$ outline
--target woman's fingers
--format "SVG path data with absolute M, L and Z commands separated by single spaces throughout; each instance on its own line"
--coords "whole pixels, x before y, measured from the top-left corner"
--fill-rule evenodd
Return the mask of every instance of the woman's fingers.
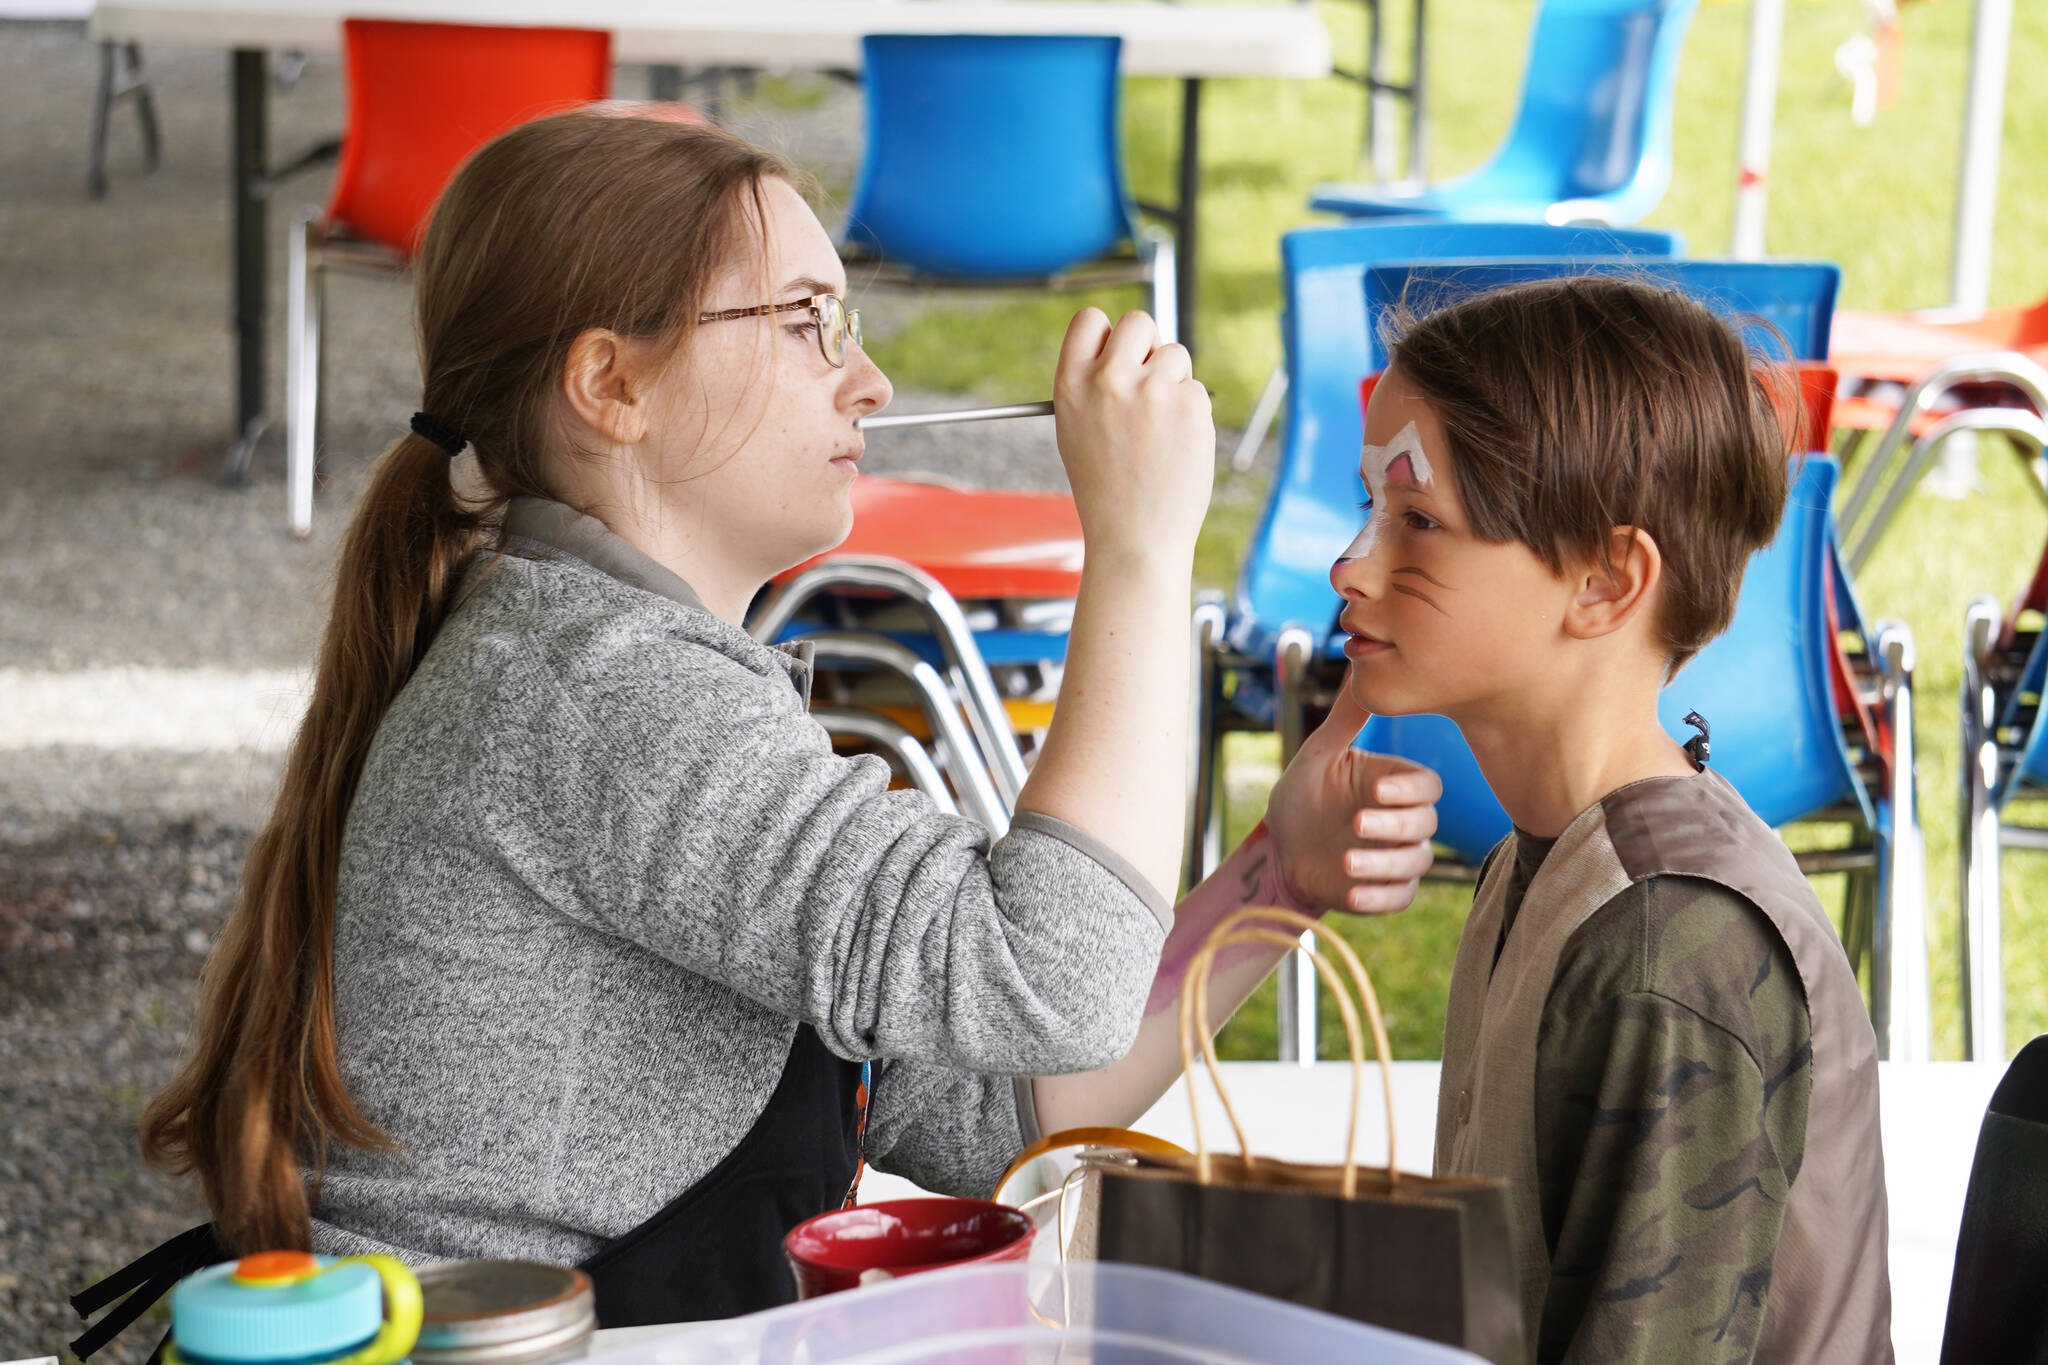
M 1157 347 L 1145 363 L 1146 373 L 1165 382 L 1177 383 L 1191 380 L 1193 376 L 1191 356 L 1185 347 L 1178 343 L 1167 343 Z
M 1152 355 L 1158 344 L 1157 326 L 1149 315 L 1141 311 L 1134 310 L 1123 315 L 1112 330 L 1102 351 L 1103 367 L 1111 373 L 1127 368 L 1134 377 Z
M 1078 311 L 1071 320 L 1062 343 L 1058 364 L 1058 377 L 1078 377 L 1077 368 L 1099 358 L 1112 330 L 1106 314 L 1100 308 L 1088 307 Z
M 1356 837 L 1384 844 L 1405 844 L 1426 843 L 1434 836 L 1438 823 L 1434 804 L 1423 804 L 1359 810 L 1353 818 L 1353 832 Z
M 1428 844 L 1408 844 L 1390 848 L 1352 849 L 1344 854 L 1344 870 L 1349 877 L 1359 881 L 1386 883 L 1398 883 L 1418 879 L 1427 872 L 1434 859 Z
M 1405 910 L 1412 902 L 1419 888 L 1419 879 L 1396 884 L 1363 884 L 1352 887 L 1347 893 L 1345 908 L 1353 913 L 1366 914 L 1386 914 Z
M 1442 785 L 1440 777 L 1432 770 L 1416 766 L 1378 777 L 1373 784 L 1373 798 L 1383 806 L 1394 807 L 1430 805 L 1442 797 Z

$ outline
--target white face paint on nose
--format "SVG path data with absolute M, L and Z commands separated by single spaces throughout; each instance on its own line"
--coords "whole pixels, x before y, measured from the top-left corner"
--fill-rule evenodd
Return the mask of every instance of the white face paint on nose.
M 1433 468 L 1420 440 L 1415 423 L 1411 420 L 1385 445 L 1363 444 L 1360 471 L 1373 508 L 1365 525 L 1339 558 L 1340 563 L 1369 555 L 1377 545 L 1382 525 L 1390 517 L 1386 507 L 1385 490 L 1389 477 L 1397 474 L 1419 486 L 1433 484 Z

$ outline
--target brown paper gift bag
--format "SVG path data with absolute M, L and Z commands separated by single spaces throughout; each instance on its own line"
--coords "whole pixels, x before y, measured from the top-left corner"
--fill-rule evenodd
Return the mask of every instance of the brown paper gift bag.
M 1097 1252 L 1100 1258 L 1175 1270 L 1469 1350 L 1501 1365 L 1528 1359 L 1504 1182 L 1490 1179 L 1423 1177 L 1395 1170 L 1389 1047 L 1371 983 L 1351 947 L 1326 926 L 1282 908 L 1250 908 L 1220 923 L 1190 965 L 1181 996 L 1182 1058 L 1194 1120 L 1194 1155 L 1140 1155 L 1132 1166 L 1106 1168 L 1101 1174 Z M 1350 1048 L 1354 1094 L 1343 1166 L 1310 1166 L 1257 1158 L 1250 1151 L 1217 1067 L 1213 1041 L 1196 1021 L 1207 1019 L 1207 981 L 1217 951 L 1236 942 L 1292 944 L 1304 928 L 1316 932 L 1341 961 L 1365 1006 L 1382 1070 L 1388 1113 L 1388 1167 L 1358 1167 L 1354 1152 L 1364 1077 L 1363 1047 L 1353 995 L 1325 953 L 1311 958 L 1340 1007 Z M 1239 1142 L 1240 1156 L 1208 1151 L 1195 1098 L 1196 1070 L 1191 1039 L 1197 1041 Z

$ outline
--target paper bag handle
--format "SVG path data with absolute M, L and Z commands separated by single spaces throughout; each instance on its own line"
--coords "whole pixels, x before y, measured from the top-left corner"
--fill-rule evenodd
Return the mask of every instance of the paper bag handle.
M 1400 1177 L 1396 1161 L 1390 1047 L 1371 978 L 1349 943 L 1322 922 L 1281 907 L 1247 907 L 1231 914 L 1216 926 L 1188 966 L 1180 999 L 1180 1052 L 1189 1096 L 1198 1182 L 1206 1184 L 1212 1179 L 1212 1165 L 1202 1127 L 1195 1087 L 1194 1045 L 1198 1043 L 1208 1071 L 1235 1134 L 1247 1168 L 1257 1165 L 1221 1076 L 1213 1040 L 1206 1026 L 1209 980 L 1217 953 L 1229 944 L 1251 941 L 1293 947 L 1302 931 L 1314 933 L 1336 953 L 1365 1007 L 1381 1069 L 1387 1120 L 1389 1186 L 1397 1185 Z M 1364 1050 L 1352 994 L 1334 966 L 1320 954 L 1309 959 L 1330 988 L 1344 1022 L 1353 1082 L 1342 1178 L 1343 1197 L 1352 1199 L 1356 1192 L 1356 1135 L 1362 1102 Z M 1291 936 L 1275 926 L 1292 929 Z

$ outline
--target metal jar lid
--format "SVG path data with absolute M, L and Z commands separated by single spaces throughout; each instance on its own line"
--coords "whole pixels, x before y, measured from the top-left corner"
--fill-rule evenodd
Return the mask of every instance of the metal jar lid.
M 429 1266 L 418 1273 L 425 1307 L 421 1332 L 410 1357 L 414 1365 L 543 1365 L 586 1355 L 595 1325 L 594 1298 L 588 1275 L 574 1268 L 532 1261 L 458 1261 Z

